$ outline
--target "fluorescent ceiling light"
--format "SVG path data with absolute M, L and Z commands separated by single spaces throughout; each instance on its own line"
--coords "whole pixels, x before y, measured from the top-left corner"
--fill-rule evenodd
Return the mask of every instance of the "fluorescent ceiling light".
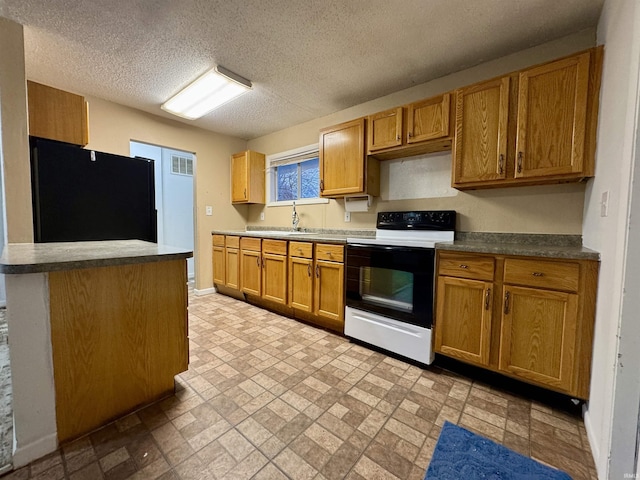
M 160 107 L 164 110 L 178 116 L 189 119 L 196 119 L 250 90 L 252 86 L 251 82 L 219 66 L 218 66 L 204 74 L 171 98 Z

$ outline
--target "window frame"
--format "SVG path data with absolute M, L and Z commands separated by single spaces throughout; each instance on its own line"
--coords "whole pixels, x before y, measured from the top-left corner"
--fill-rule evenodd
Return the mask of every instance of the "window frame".
M 319 144 L 312 144 L 306 146 L 266 156 L 265 180 L 266 190 L 268 197 L 266 207 L 291 206 L 295 201 L 296 205 L 324 204 L 329 202 L 328 198 L 319 197 L 311 198 L 302 198 L 295 200 L 291 200 L 276 201 L 276 188 L 277 184 L 276 175 L 276 167 L 300 163 L 300 157 L 315 153 L 319 157 Z M 287 162 L 287 158 L 292 159 Z

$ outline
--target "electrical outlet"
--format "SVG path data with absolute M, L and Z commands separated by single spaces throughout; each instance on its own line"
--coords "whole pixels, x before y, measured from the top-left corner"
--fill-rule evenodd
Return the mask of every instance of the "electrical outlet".
M 349 222 L 351 221 L 351 217 L 350 213 L 352 212 L 345 212 L 344 217 L 344 222 Z
M 609 191 L 602 192 L 600 206 L 601 207 L 600 216 L 603 217 L 607 217 L 608 215 Z
M 266 213 L 262 212 L 260 214 L 260 220 L 263 221 L 265 220 L 265 214 Z
M 212 216 L 213 212 L 212 206 L 206 206 L 206 216 Z

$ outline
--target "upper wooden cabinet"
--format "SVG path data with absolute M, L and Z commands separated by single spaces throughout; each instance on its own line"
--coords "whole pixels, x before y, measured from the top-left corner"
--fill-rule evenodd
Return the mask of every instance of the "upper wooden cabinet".
M 29 135 L 84 146 L 88 143 L 88 105 L 84 97 L 31 81 L 27 81 L 28 101 Z
M 265 156 L 264 154 L 248 150 L 234 154 L 231 158 L 231 199 L 232 203 L 252 203 L 265 204 Z
M 439 139 L 450 135 L 449 127 L 450 123 L 450 93 L 445 94 L 408 105 L 407 110 L 407 143 L 409 144 L 431 140 Z
M 367 153 L 379 159 L 383 160 L 447 150 L 451 148 L 452 135 L 451 128 L 451 93 L 446 93 L 441 95 L 371 115 L 367 117 Z
M 507 129 L 509 109 L 510 78 L 506 76 L 461 89 L 456 92 L 456 104 L 455 109 L 456 123 L 455 140 L 453 150 L 453 182 L 454 186 L 469 183 L 500 180 L 506 178 L 507 146 Z
M 376 159 L 368 159 L 365 154 L 365 118 L 361 118 L 320 130 L 319 147 L 320 175 L 320 189 L 322 197 L 339 197 L 347 195 L 362 194 L 379 195 L 379 166 Z
M 518 113 L 516 147 L 516 170 L 515 174 L 517 178 L 549 176 L 577 173 L 582 176 L 585 172 L 585 139 L 587 127 L 587 105 L 588 101 L 590 53 L 585 53 L 521 72 L 519 76 Z
M 556 183 L 582 180 L 593 175 L 598 104 L 603 50 L 600 46 L 591 50 L 495 79 L 460 89 L 455 92 L 456 124 L 453 152 L 452 186 L 463 189 Z

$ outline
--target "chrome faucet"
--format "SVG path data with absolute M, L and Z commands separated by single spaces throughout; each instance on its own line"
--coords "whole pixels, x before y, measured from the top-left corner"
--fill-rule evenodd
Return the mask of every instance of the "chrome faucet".
M 299 220 L 299 216 L 296 211 L 295 200 L 293 203 L 292 222 L 292 230 L 297 232 L 298 228 Z

